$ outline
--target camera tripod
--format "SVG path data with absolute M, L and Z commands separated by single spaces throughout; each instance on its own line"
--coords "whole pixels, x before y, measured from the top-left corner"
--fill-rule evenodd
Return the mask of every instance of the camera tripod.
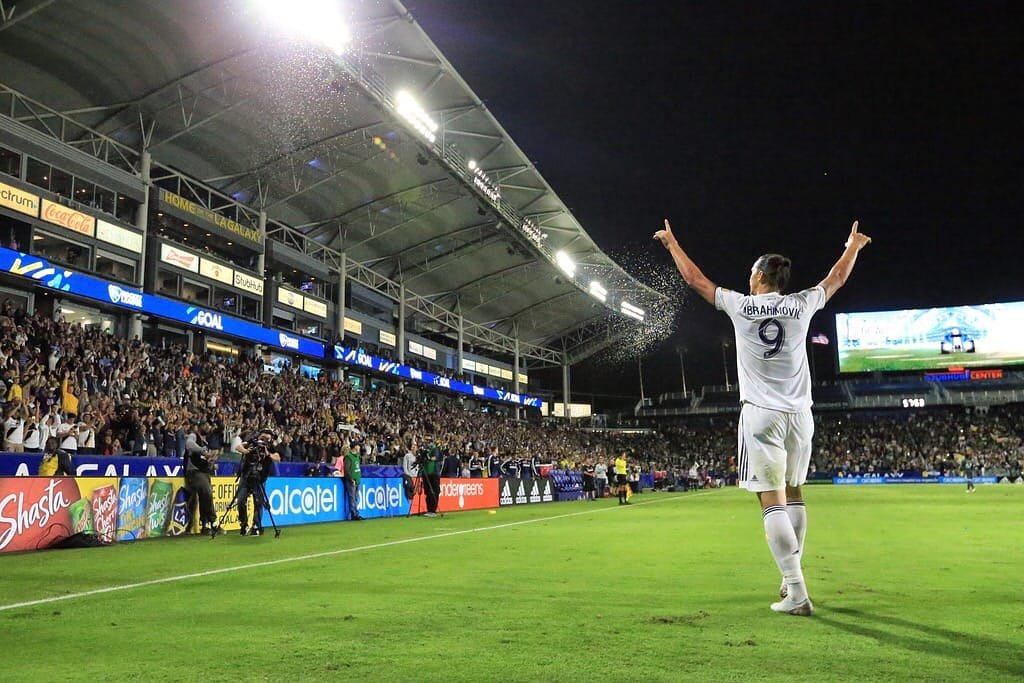
M 433 483 L 423 474 L 421 473 L 413 479 L 412 495 L 410 498 L 410 508 L 407 514 L 407 518 L 414 514 L 419 515 L 423 514 L 423 509 L 427 496 L 427 490 L 434 494 Z M 415 513 L 413 509 L 412 501 L 417 501 Z M 436 512 L 437 516 L 444 517 L 444 512 Z M 439 502 L 439 490 L 437 494 Z
M 280 537 L 281 533 L 281 529 L 277 526 L 269 503 L 269 499 L 266 492 L 265 483 L 262 479 L 256 478 L 254 481 L 255 486 L 248 486 L 248 491 L 254 496 L 254 503 L 258 503 L 258 506 L 254 504 L 253 517 L 254 526 L 261 527 L 261 523 L 257 516 L 256 508 L 259 507 L 266 510 L 275 533 L 274 534 L 275 539 Z M 234 496 L 222 515 L 218 524 L 218 528 L 222 527 L 225 520 L 230 511 L 236 506 L 240 504 L 239 495 L 241 475 L 241 465 L 236 476 L 235 481 L 236 490 Z M 215 537 L 217 533 L 211 533 L 211 538 Z

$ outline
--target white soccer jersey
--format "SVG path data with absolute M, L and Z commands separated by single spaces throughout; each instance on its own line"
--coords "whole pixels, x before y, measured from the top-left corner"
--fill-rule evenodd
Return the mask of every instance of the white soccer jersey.
M 729 315 L 735 330 L 738 376 L 741 402 L 746 402 L 765 408 L 788 412 L 798 412 L 811 407 L 811 384 L 805 342 L 810 321 L 814 313 L 824 305 L 826 298 L 824 289 L 817 286 L 796 293 L 785 295 L 777 293 L 746 295 L 719 287 L 716 291 L 716 307 Z
M 43 430 L 39 422 L 35 420 L 29 420 L 25 425 L 24 448 L 27 450 L 40 450 L 45 442 L 41 439 Z
M 6 446 L 22 446 L 24 435 L 24 420 L 11 417 L 5 420 L 4 425 L 4 441 Z

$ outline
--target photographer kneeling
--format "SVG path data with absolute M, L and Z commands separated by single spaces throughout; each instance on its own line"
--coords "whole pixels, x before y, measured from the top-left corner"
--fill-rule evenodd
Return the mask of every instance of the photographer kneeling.
M 255 439 L 237 446 L 237 451 L 240 455 L 238 485 L 236 493 L 241 535 L 259 536 L 262 532 L 261 522 L 263 506 L 265 502 L 265 482 L 274 471 L 274 463 L 280 461 L 280 456 L 275 450 L 274 434 L 267 430 L 262 430 Z M 253 522 L 251 530 L 248 523 L 248 499 L 251 495 L 253 499 Z

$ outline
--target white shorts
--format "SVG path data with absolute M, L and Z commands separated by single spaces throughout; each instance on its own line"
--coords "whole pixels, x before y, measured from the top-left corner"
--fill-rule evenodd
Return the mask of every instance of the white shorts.
M 762 492 L 782 489 L 786 486 L 802 486 L 805 482 L 810 460 L 814 424 L 810 409 L 797 413 L 791 413 L 768 409 L 746 403 L 741 408 L 738 432 L 739 447 L 738 468 L 739 485 L 753 492 Z

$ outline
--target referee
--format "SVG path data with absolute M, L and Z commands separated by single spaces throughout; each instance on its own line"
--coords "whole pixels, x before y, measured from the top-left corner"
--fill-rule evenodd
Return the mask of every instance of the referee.
M 615 481 L 618 493 L 619 505 L 627 505 L 631 504 L 628 499 L 628 463 L 625 451 L 622 451 L 616 459 L 614 463 L 615 471 Z

